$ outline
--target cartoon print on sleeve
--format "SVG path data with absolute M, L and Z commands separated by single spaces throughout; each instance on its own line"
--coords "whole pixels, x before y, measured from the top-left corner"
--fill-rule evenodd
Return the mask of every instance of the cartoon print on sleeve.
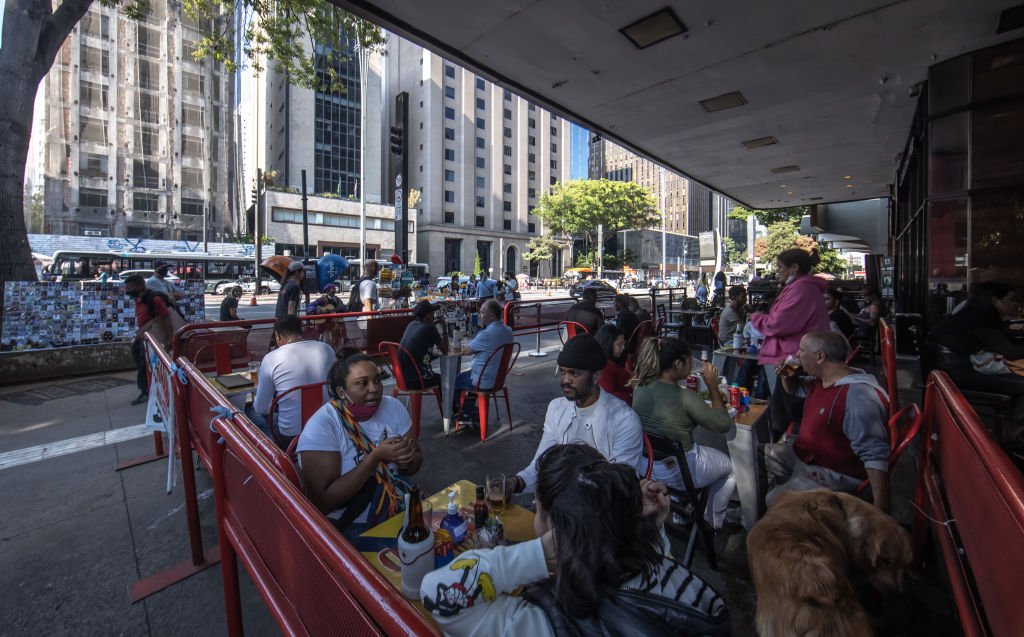
M 496 593 L 491 576 L 487 573 L 474 574 L 479 561 L 477 558 L 464 558 L 453 561 L 448 568 L 453 571 L 463 570 L 460 581 L 449 585 L 439 582 L 434 600 L 425 596 L 423 602 L 426 609 L 430 612 L 436 612 L 443 617 L 449 617 L 457 614 L 463 609 L 472 607 L 482 594 L 484 601 L 489 602 L 496 600 Z M 475 578 L 467 587 L 467 582 L 475 574 Z

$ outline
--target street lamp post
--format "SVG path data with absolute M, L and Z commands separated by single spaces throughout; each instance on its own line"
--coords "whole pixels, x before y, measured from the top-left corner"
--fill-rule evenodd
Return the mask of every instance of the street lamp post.
M 360 209 L 360 250 L 359 254 L 361 266 L 361 272 L 366 272 L 366 220 L 367 214 L 366 210 L 365 177 L 366 171 L 365 167 L 366 129 L 366 95 L 369 51 L 366 47 L 357 46 L 357 50 L 360 72 L 360 170 L 359 187 Z

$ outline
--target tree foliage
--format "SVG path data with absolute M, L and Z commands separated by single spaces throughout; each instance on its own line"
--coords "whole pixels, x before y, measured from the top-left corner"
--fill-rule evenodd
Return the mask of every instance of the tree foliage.
M 735 241 L 730 237 L 722 237 L 722 244 L 724 259 L 724 265 L 735 264 L 747 263 L 747 256 L 737 248 Z
M 554 257 L 555 252 L 563 249 L 565 244 L 553 238 L 549 235 L 539 235 L 532 238 L 528 241 L 526 246 L 527 250 L 523 255 L 523 259 L 529 261 L 540 261 L 549 260 Z
M 592 246 L 597 240 L 598 226 L 603 224 L 605 235 L 625 229 L 648 228 L 659 220 L 654 198 L 640 185 L 630 182 L 621 182 L 602 179 L 598 180 L 579 180 L 556 184 L 549 193 L 541 197 L 534 212 L 544 223 L 545 228 L 552 234 L 564 236 L 583 235 Z
M 615 255 L 606 252 L 602 256 L 602 268 L 606 270 L 617 270 L 622 269 L 624 264 L 629 262 L 627 259 L 633 255 L 626 252 L 626 259 L 621 259 Z M 598 270 L 598 259 L 597 250 L 587 252 L 581 252 L 576 255 L 575 264 L 576 267 L 587 267 Z
M 799 220 L 801 216 L 808 213 L 808 208 L 805 206 L 789 207 L 770 209 L 748 209 L 742 206 L 736 206 L 728 215 L 729 218 L 743 221 L 747 221 L 752 216 L 761 224 L 767 226 L 777 223 L 794 219 Z
M 775 223 L 768 226 L 768 234 L 766 239 L 764 253 L 760 256 L 770 269 L 774 269 L 777 258 L 783 251 L 794 248 L 800 248 L 809 252 L 814 248 L 818 249 L 821 261 L 813 272 L 826 272 L 834 274 L 842 274 L 846 271 L 847 263 L 840 255 L 838 250 L 824 247 L 811 237 L 799 233 L 800 218 L 793 218 L 788 220 Z

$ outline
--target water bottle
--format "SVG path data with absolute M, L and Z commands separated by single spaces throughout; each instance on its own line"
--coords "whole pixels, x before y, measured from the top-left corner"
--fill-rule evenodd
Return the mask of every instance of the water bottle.
M 733 337 L 733 349 L 738 351 L 742 351 L 744 347 L 743 336 L 738 330 Z

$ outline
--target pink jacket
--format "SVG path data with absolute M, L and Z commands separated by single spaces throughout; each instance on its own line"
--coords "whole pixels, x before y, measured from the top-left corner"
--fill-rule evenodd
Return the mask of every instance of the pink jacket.
M 823 278 L 808 275 L 800 277 L 784 287 L 768 313 L 756 313 L 751 316 L 750 320 L 754 328 L 764 334 L 765 338 L 759 354 L 759 362 L 763 364 L 773 364 L 797 353 L 802 336 L 813 331 L 829 331 L 830 324 L 823 297 L 828 284 Z

